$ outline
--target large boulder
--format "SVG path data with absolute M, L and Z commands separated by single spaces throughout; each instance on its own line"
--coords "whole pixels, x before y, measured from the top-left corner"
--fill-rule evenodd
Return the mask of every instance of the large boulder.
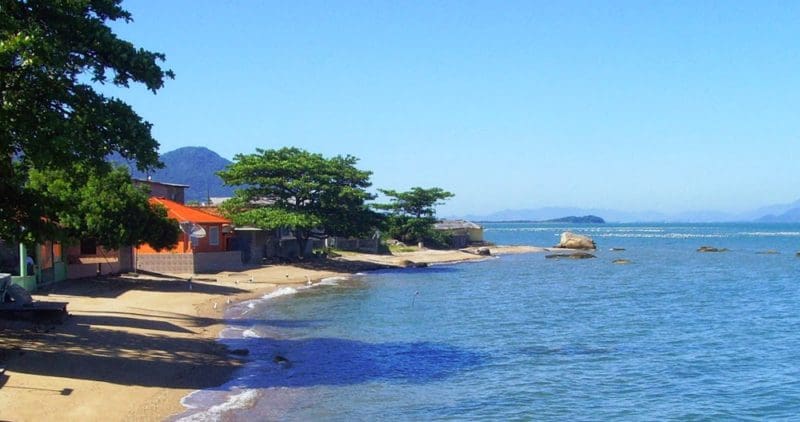
M 594 241 L 588 236 L 584 235 L 579 235 L 568 231 L 562 233 L 560 239 L 560 243 L 554 247 L 558 248 L 579 249 L 596 249 L 596 245 Z
M 491 251 L 489 247 L 480 247 L 476 250 L 476 254 L 478 255 L 485 256 L 489 256 L 491 255 Z

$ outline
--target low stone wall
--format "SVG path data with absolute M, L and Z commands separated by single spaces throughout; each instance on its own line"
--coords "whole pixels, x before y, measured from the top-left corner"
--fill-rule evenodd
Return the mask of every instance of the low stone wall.
M 242 262 L 242 256 L 241 251 L 229 251 L 225 252 L 218 252 L 198 253 L 194 254 L 194 273 L 208 273 L 224 271 L 239 271 L 245 268 Z
M 339 237 L 331 238 L 330 246 L 334 247 L 341 250 L 362 252 L 369 253 L 377 253 L 379 248 L 379 239 L 350 239 Z
M 164 254 L 137 254 L 135 258 L 136 269 L 139 270 L 163 274 L 190 274 L 194 273 L 194 258 L 193 254 L 189 253 L 184 254 L 180 253 L 166 253 Z

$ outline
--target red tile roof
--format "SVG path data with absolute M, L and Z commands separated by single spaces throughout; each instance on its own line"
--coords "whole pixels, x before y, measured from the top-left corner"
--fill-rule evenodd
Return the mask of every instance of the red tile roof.
M 231 224 L 231 220 L 230 220 L 188 207 L 181 204 L 162 197 L 151 197 L 149 199 L 152 204 L 159 204 L 165 207 L 168 211 L 168 217 L 176 219 L 180 222 L 187 221 L 194 223 L 208 223 Z

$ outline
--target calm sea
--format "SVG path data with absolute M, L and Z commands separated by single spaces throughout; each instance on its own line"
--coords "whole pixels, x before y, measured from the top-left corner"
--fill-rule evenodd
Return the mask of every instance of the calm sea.
M 250 362 L 229 384 L 186 397 L 186 420 L 410 420 L 627 420 L 696 419 L 793 420 L 800 418 L 800 282 L 800 225 L 712 224 L 671 224 L 573 226 L 488 223 L 485 237 L 499 244 L 554 245 L 560 232 L 571 228 L 594 237 L 598 245 L 597 260 L 546 260 L 543 254 L 511 255 L 475 263 L 372 273 L 345 280 L 332 280 L 308 289 L 282 289 L 265 298 L 228 309 L 230 325 L 221 341 L 251 350 Z M 726 253 L 697 253 L 702 245 L 730 248 Z M 631 265 L 611 264 L 617 258 L 630 259 Z

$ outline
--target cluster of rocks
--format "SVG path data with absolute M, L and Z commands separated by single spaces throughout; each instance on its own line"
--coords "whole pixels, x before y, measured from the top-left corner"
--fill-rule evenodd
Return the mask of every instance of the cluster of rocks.
M 581 235 L 566 231 L 561 234 L 559 243 L 553 247 L 556 249 L 571 249 L 576 251 L 569 253 L 564 253 L 550 254 L 545 256 L 546 259 L 576 259 L 574 260 L 597 258 L 594 254 L 584 251 L 589 250 L 593 251 L 597 249 L 595 241 L 590 237 L 585 235 Z M 623 265 L 633 263 L 628 259 L 621 258 L 612 260 L 613 264 Z M 625 251 L 625 248 L 610 248 L 610 251 Z
M 720 248 L 708 246 L 702 246 L 696 250 L 698 251 L 696 252 L 711 253 L 723 252 L 727 252 L 730 250 L 726 248 Z

